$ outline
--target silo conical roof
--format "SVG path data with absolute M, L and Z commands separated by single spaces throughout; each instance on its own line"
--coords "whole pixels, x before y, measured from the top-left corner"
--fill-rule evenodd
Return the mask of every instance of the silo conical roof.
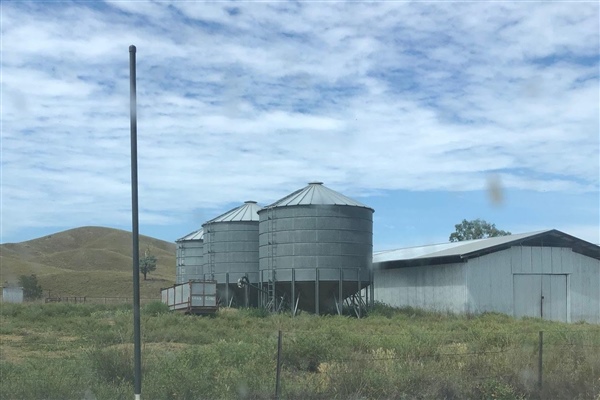
M 185 236 L 176 240 L 176 242 L 186 241 L 195 240 L 203 240 L 204 238 L 204 230 L 201 228 L 197 230 L 193 232 L 192 232 Z
M 206 222 L 205 224 L 213 223 L 218 222 L 229 222 L 252 221 L 259 222 L 259 217 L 257 213 L 261 208 L 257 205 L 256 201 L 247 201 L 240 206 L 233 209 L 221 215 Z
M 373 210 L 374 209 L 324 186 L 322 182 L 311 182 L 305 187 L 292 193 L 270 205 L 264 208 L 305 205 L 331 205 L 350 206 L 361 207 Z

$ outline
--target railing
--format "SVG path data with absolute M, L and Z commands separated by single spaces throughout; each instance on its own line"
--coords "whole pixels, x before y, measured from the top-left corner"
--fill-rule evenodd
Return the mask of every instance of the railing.
M 120 304 L 133 303 L 133 298 L 127 297 L 108 297 L 110 296 L 102 297 L 74 296 L 61 296 L 57 297 L 49 297 L 45 298 L 45 303 L 63 302 L 72 303 L 80 303 L 103 304 Z M 140 304 L 145 304 L 156 301 L 160 301 L 160 298 L 140 298 Z

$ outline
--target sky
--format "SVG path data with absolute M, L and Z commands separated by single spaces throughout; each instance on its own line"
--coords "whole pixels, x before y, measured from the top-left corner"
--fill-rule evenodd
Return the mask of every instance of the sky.
M 600 243 L 600 176 L 599 2 L 354 2 L 32 1 L 1 2 L 1 243 L 18 242 L 81 226 L 103 226 L 131 230 L 129 46 L 136 45 L 140 233 L 171 242 L 201 227 L 202 223 L 250 199 L 266 206 L 314 180 L 374 208 L 374 250 L 445 242 L 461 220 L 482 218 L 513 234 L 554 228 L 594 243 Z

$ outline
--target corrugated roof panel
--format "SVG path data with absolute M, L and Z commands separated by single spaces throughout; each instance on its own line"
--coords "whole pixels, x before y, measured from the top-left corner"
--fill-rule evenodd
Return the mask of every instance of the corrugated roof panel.
M 373 210 L 372 208 L 328 188 L 323 186 L 322 182 L 311 182 L 307 187 L 298 190 L 268 206 L 264 208 L 267 208 L 289 206 L 308 205 L 340 205 L 361 207 Z
M 258 222 L 259 218 L 257 212 L 261 209 L 255 201 L 247 201 L 240 206 L 233 209 L 217 217 L 206 222 L 205 224 L 213 223 L 218 222 L 250 221 L 254 221 Z
M 201 229 L 195 231 L 181 238 L 176 240 L 176 242 L 186 241 L 195 240 L 203 240 L 204 238 L 204 231 L 201 227 Z
M 521 240 L 547 232 L 552 230 L 543 230 L 534 232 L 504 236 L 482 239 L 422 246 L 375 252 L 373 256 L 373 263 L 377 263 L 393 261 L 399 261 L 430 258 L 458 256 L 463 256 L 475 252 Z

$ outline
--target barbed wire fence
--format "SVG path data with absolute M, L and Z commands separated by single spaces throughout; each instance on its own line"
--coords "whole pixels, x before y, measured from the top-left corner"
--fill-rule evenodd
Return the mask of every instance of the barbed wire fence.
M 334 351 L 328 351 L 325 347 L 331 345 L 330 339 L 325 346 L 317 347 L 321 350 L 318 354 L 307 352 L 299 354 L 303 349 L 302 342 L 317 342 L 331 334 L 323 332 L 301 331 L 278 331 L 277 338 L 275 399 L 280 399 L 286 387 L 285 379 L 294 375 L 281 372 L 287 370 L 305 370 L 321 377 L 322 386 L 335 385 L 362 381 L 362 374 L 379 374 L 397 376 L 411 369 L 433 374 L 459 376 L 470 381 L 489 381 L 505 385 L 541 398 L 571 398 L 591 395 L 593 399 L 600 398 L 600 332 L 596 329 L 572 331 L 562 330 L 476 335 L 469 333 L 430 332 L 430 338 L 414 349 L 397 345 L 407 338 L 406 333 L 398 334 L 364 335 L 370 345 L 356 350 L 353 356 L 340 356 Z M 560 385 L 560 377 L 573 380 L 558 393 L 555 386 Z M 586 383 L 586 388 L 573 389 Z M 360 342 L 360 335 L 354 334 L 356 340 Z

